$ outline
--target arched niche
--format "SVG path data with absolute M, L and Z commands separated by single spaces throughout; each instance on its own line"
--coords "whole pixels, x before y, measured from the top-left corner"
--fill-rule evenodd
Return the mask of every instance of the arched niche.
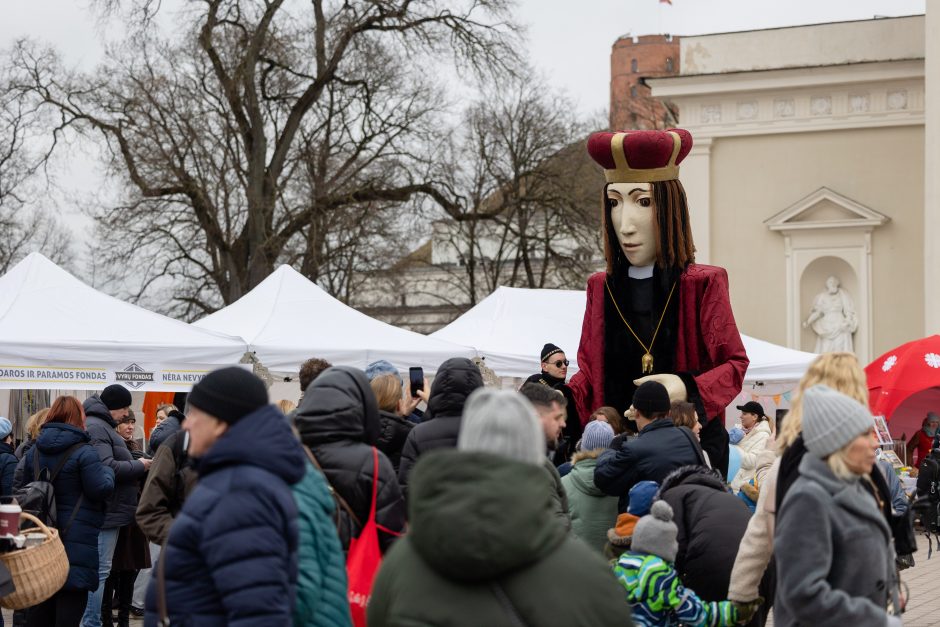
M 812 328 L 802 328 L 802 322 L 806 320 L 812 308 L 815 296 L 826 289 L 826 281 L 831 275 L 839 280 L 841 288 L 847 292 L 856 308 L 857 313 L 861 295 L 859 288 L 858 276 L 853 266 L 844 259 L 834 256 L 828 255 L 818 257 L 809 262 L 802 271 L 799 281 L 799 299 L 801 304 L 800 319 L 800 349 L 809 352 L 814 352 L 817 338 Z M 861 325 L 853 337 L 853 344 L 857 346 L 857 339 L 863 332 Z
M 872 359 L 872 230 L 888 221 L 888 217 L 826 187 L 821 187 L 765 221 L 766 227 L 784 237 L 786 276 L 787 343 L 790 348 L 814 350 L 815 339 L 811 331 L 803 329 L 802 324 L 811 308 L 813 297 L 824 289 L 827 272 L 836 276 L 853 299 L 859 325 L 853 338 L 855 351 L 863 365 Z

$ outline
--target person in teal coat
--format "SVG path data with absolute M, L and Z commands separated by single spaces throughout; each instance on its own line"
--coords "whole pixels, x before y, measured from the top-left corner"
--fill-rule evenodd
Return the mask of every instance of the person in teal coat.
M 598 456 L 608 448 L 614 436 L 613 429 L 608 423 L 594 420 L 588 423 L 581 440 L 581 450 L 572 457 L 573 467 L 561 480 L 568 498 L 568 505 L 572 523 L 572 533 L 602 554 L 608 541 L 607 531 L 615 524 L 618 514 L 618 497 L 608 495 L 594 485 L 594 474 Z

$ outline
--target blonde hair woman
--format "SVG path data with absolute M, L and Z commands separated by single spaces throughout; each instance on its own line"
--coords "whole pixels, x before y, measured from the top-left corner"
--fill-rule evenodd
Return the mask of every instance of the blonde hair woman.
M 388 457 L 397 473 L 400 465 L 401 454 L 408 435 L 414 425 L 406 417 L 410 412 L 403 398 L 402 381 L 397 373 L 389 373 L 376 376 L 369 383 L 376 398 L 379 411 L 380 432 L 376 447 Z
M 29 416 L 25 426 L 26 438 L 17 448 L 14 454 L 18 459 L 22 459 L 25 454 L 35 443 L 38 437 L 41 428 L 49 411 L 49 408 L 44 408 Z
M 739 548 L 730 580 L 728 598 L 740 604 L 749 604 L 762 595 L 767 601 L 766 610 L 772 605 L 773 586 L 772 577 L 761 584 L 773 553 L 775 516 L 783 495 L 798 475 L 799 462 L 805 453 L 802 436 L 803 394 L 814 385 L 823 384 L 867 406 L 868 400 L 866 377 L 855 354 L 845 352 L 822 354 L 813 361 L 800 381 L 792 397 L 790 409 L 777 435 L 778 457 L 774 458 L 773 451 L 767 451 L 759 460 L 757 473 L 760 488 L 756 509 Z M 769 471 L 765 471 L 766 465 L 771 463 Z

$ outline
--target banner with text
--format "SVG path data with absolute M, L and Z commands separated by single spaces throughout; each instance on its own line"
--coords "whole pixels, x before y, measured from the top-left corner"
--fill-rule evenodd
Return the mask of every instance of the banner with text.
M 97 390 L 114 383 L 122 384 L 131 391 L 187 391 L 207 374 L 224 365 L 158 364 L 139 362 L 101 363 L 93 365 L 85 363 L 61 362 L 41 363 L 18 359 L 5 359 L 0 355 L 0 389 L 92 389 Z M 249 365 L 234 364 L 250 368 Z

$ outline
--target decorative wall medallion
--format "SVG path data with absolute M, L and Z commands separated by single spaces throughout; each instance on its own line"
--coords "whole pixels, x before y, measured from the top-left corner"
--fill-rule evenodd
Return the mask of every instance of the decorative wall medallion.
M 862 113 L 870 111 L 870 98 L 868 94 L 854 94 L 849 96 L 849 109 L 851 113 Z
M 906 90 L 898 90 L 889 92 L 887 93 L 887 108 L 890 110 L 902 110 L 907 109 L 908 103 L 908 96 Z
M 758 105 L 756 101 L 749 101 L 747 102 L 741 102 L 737 103 L 737 118 L 740 120 L 754 120 L 758 115 Z
M 795 114 L 795 102 L 791 99 L 779 99 L 774 101 L 774 116 L 780 118 L 793 117 Z
M 832 106 L 831 97 L 826 96 L 824 97 L 815 97 L 811 98 L 810 109 L 812 115 L 830 115 L 832 111 Z
M 701 118 L 702 123 L 717 123 L 721 122 L 721 105 L 702 105 Z

